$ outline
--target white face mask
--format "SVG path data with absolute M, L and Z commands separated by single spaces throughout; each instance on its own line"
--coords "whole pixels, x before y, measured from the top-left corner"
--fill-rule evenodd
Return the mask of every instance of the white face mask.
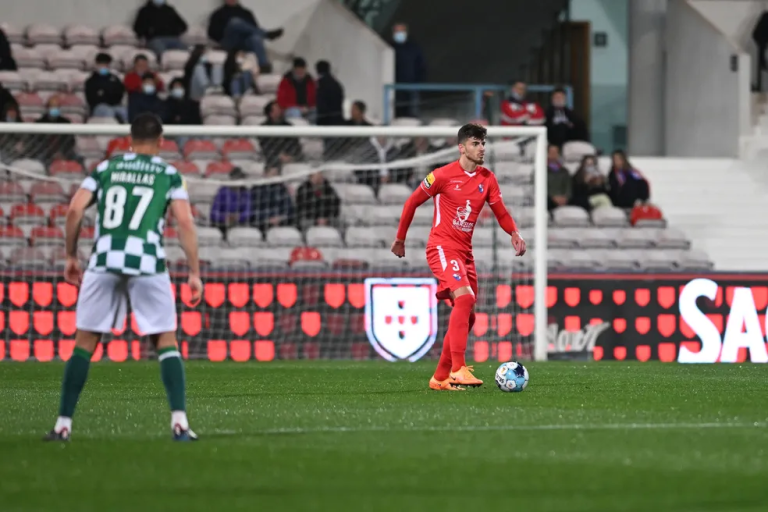
M 175 98 L 180 99 L 184 97 L 185 90 L 182 88 L 173 88 L 171 91 L 171 95 Z
M 393 34 L 393 39 L 396 43 L 400 43 L 401 44 L 407 41 L 407 32 L 402 31 L 398 31 Z
M 143 85 L 143 92 L 146 94 L 151 95 L 155 93 L 156 89 L 155 85 L 149 84 L 145 84 L 147 85 Z

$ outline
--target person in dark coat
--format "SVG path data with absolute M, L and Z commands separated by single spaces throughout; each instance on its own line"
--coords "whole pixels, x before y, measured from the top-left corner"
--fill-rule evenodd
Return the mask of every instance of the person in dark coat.
M 312 119 L 315 115 L 316 101 L 316 84 L 313 78 L 307 71 L 307 65 L 305 60 L 299 57 L 294 59 L 292 69 L 284 75 L 278 87 L 277 96 L 277 102 L 283 110 L 286 117 L 291 118 L 300 118 L 300 117 Z
M 268 31 L 261 28 L 252 12 L 240 5 L 239 0 L 224 0 L 224 4 L 218 9 L 213 12 L 209 20 L 208 34 L 209 38 L 217 42 L 227 51 L 244 50 L 254 53 L 257 57 L 260 69 L 264 73 L 270 73 L 272 68 L 265 49 L 264 41 L 276 39 L 282 36 L 283 32 L 282 28 Z
M 50 135 L 38 138 L 39 144 L 34 145 L 40 149 L 35 156 L 45 161 L 47 165 L 52 161 L 58 159 L 63 159 L 72 160 L 77 158 L 75 151 L 75 136 L 62 134 L 60 135 Z M 71 124 L 70 120 L 61 114 L 61 103 L 58 95 L 53 95 L 48 99 L 46 112 L 34 122 L 39 123 L 62 124 Z
M 546 111 L 546 122 L 548 142 L 554 145 L 561 149 L 566 142 L 573 141 L 589 141 L 589 135 L 584 120 L 578 117 L 573 110 L 567 107 L 567 99 L 565 91 L 559 87 L 551 94 L 551 105 Z
M 335 126 L 344 124 L 345 122 L 343 115 L 344 89 L 340 82 L 332 75 L 330 63 L 326 61 L 322 60 L 316 63 L 317 80 L 316 95 L 316 105 L 317 125 Z
M 300 229 L 315 225 L 334 225 L 339 218 L 341 201 L 335 190 L 321 172 L 315 172 L 297 189 L 296 200 L 297 213 Z
M 95 59 L 95 70 L 85 83 L 85 94 L 92 116 L 116 118 L 121 122 L 125 122 L 127 118 L 127 112 L 122 103 L 125 92 L 125 88 L 120 78 L 110 71 L 110 65 L 113 57 L 106 53 L 99 53 Z
M 608 177 L 610 194 L 614 206 L 627 209 L 632 208 L 638 204 L 648 202 L 650 195 L 649 183 L 639 171 L 632 166 L 623 151 L 617 150 L 612 155 L 613 164 Z
M 132 93 L 129 97 L 128 106 L 128 114 L 129 122 L 132 122 L 140 114 L 148 112 L 154 113 L 164 121 L 166 118 L 166 103 L 158 95 L 156 81 L 154 74 L 146 74 L 143 79 L 141 92 Z
M 8 163 L 16 159 L 23 158 L 26 152 L 28 144 L 28 140 L 27 136 L 15 133 L 2 133 L 0 136 L 0 160 Z M 2 112 L 0 112 L 0 122 L 9 123 L 23 123 L 18 105 L 14 102 L 5 104 L 2 108 Z
M 138 11 L 133 28 L 137 38 L 145 40 L 146 46 L 156 54 L 158 60 L 160 60 L 163 52 L 170 49 L 184 49 L 188 47 L 181 41 L 181 37 L 187 30 L 187 24 L 174 7 L 168 4 L 166 0 L 147 0 L 146 4 Z
M 398 23 L 393 26 L 392 46 L 395 52 L 395 79 L 396 83 L 416 84 L 424 82 L 426 75 L 426 65 L 421 46 L 408 35 L 408 26 L 404 23 Z M 410 91 L 396 90 L 395 99 L 395 105 L 396 117 L 418 117 L 418 105 L 420 96 L 418 91 Z
M 282 166 L 282 164 L 300 161 L 303 159 L 303 153 L 299 138 L 295 137 L 259 137 L 258 139 L 267 167 Z M 281 107 L 275 101 L 272 101 L 264 107 L 264 113 L 267 119 L 261 126 L 293 126 L 285 120 Z
M 175 78 L 171 83 L 169 87 L 169 94 L 166 103 L 166 123 L 177 125 L 201 125 L 202 121 L 200 108 L 200 104 L 190 99 L 186 93 L 183 80 L 182 78 Z
M 6 106 L 13 105 L 18 111 L 19 107 L 16 99 L 8 89 L 4 88 L 2 84 L 0 84 L 0 110 L 5 111 Z
M 603 206 L 610 206 L 612 203 L 609 194 L 606 177 L 601 173 L 598 167 L 597 157 L 593 155 L 585 155 L 578 170 L 572 179 L 572 195 L 570 200 L 570 204 L 581 207 L 588 211 Z
M 254 186 L 251 190 L 252 208 L 252 221 L 264 234 L 271 227 L 294 224 L 295 218 L 294 206 L 289 191 L 284 183 L 270 183 L 270 184 Z M 271 177 L 280 176 L 281 165 L 268 165 L 265 170 L 265 177 Z
M 13 58 L 10 44 L 4 31 L 0 27 L 0 71 L 17 71 L 17 64 Z

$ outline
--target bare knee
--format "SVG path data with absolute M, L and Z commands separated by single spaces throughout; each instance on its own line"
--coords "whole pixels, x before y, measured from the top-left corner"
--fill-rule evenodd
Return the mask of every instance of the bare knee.
M 75 346 L 90 353 L 94 352 L 101 338 L 101 334 L 87 331 L 78 330 L 76 334 L 76 339 Z
M 150 340 L 155 347 L 157 351 L 167 348 L 178 348 L 175 332 L 165 332 L 167 333 L 162 333 L 150 335 Z

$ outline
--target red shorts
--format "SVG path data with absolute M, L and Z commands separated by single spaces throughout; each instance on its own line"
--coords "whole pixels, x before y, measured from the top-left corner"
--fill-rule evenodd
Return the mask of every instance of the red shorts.
M 450 298 L 449 293 L 463 287 L 470 287 L 477 297 L 477 275 L 472 252 L 457 251 L 439 246 L 427 247 L 426 255 L 429 266 L 438 281 L 438 299 Z

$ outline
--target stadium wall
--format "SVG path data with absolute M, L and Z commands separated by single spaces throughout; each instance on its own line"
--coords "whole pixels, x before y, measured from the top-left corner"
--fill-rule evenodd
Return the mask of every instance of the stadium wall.
M 748 134 L 751 129 L 750 98 L 750 57 L 687 1 L 673 1 L 668 3 L 666 33 L 666 52 L 665 122 L 666 126 L 665 151 L 668 156 L 694 157 L 739 157 L 739 137 Z
M 260 24 L 266 27 L 285 27 L 285 33 L 283 37 L 269 44 L 270 49 L 282 56 L 304 56 L 312 66 L 317 59 L 331 60 L 336 75 L 345 86 L 347 98 L 365 100 L 369 107 L 369 114 L 375 118 L 382 118 L 383 84 L 394 82 L 394 58 L 392 49 L 369 27 L 335 0 L 293 0 L 281 2 L 270 0 L 241 0 L 241 3 L 252 10 Z M 23 2 L 7 2 L 2 8 L 2 22 L 24 26 L 34 23 L 46 23 L 62 28 L 71 24 L 82 24 L 98 28 L 118 24 L 132 25 L 137 9 L 146 2 L 139 0 L 27 0 Z M 220 0 L 176 0 L 172 3 L 189 24 L 207 27 L 207 21 L 211 11 L 220 5 Z
M 589 274 L 550 274 L 547 289 L 549 359 L 624 360 L 703 363 L 768 362 L 765 339 L 768 298 L 768 274 Z M 174 277 L 174 290 L 180 310 L 179 335 L 184 357 L 213 360 L 260 361 L 301 358 L 368 359 L 376 357 L 367 335 L 373 309 L 366 306 L 365 278 L 382 274 L 354 272 L 324 275 L 289 271 L 280 274 L 246 273 L 207 273 L 205 301 L 193 307 L 183 276 Z M 69 358 L 74 344 L 74 309 L 78 290 L 62 281 L 58 273 L 4 273 L 0 277 L 0 361 L 46 361 Z M 530 276 L 518 275 L 514 283 L 496 276 L 481 276 L 476 319 L 470 343 L 473 359 L 477 362 L 531 358 L 533 288 Z M 153 354 L 132 320 L 111 333 L 93 358 L 120 361 L 148 358 Z M 449 306 L 438 304 L 437 340 L 441 340 L 446 330 Z M 438 357 L 439 344 L 426 348 L 425 357 Z

